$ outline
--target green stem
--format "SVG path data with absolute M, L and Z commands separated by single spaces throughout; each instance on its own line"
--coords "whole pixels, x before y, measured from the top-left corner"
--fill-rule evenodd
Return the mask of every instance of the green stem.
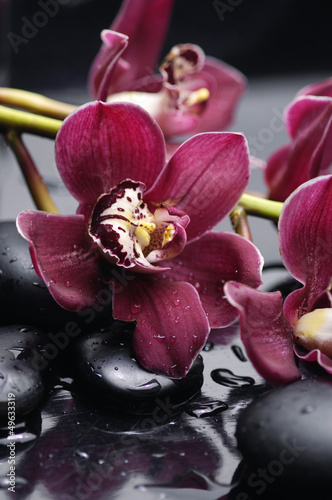
M 23 173 L 31 194 L 38 210 L 54 213 L 59 213 L 43 181 L 29 152 L 23 142 L 19 134 L 15 131 L 9 130 L 6 135 L 6 138 L 9 145 L 14 153 Z
M 77 106 L 61 102 L 44 96 L 37 93 L 22 90 L 3 87 L 0 87 L 0 104 L 4 104 L 8 106 L 19 108 L 41 115 L 49 117 L 63 120 L 72 112 L 77 108 Z
M 278 221 L 283 206 L 282 202 L 268 200 L 264 198 L 259 197 L 246 193 L 244 193 L 241 198 L 237 204 L 245 210 L 247 214 L 257 216 L 275 221 Z
M 0 129 L 6 133 L 8 129 L 10 130 L 14 130 L 20 133 L 24 132 L 38 135 L 54 139 L 63 121 L 57 119 L 41 116 L 33 113 L 12 109 L 8 107 L 0 105 Z
M 231 212 L 230 217 L 233 228 L 237 234 L 241 235 L 242 236 L 248 240 L 252 242 L 252 237 L 251 232 L 246 215 L 246 211 L 241 207 L 238 206 Z

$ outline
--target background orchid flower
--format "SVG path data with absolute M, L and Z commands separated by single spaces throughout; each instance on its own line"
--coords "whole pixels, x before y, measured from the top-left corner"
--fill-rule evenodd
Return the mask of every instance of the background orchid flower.
M 327 372 L 332 374 L 332 318 L 331 299 L 332 259 L 332 176 L 321 176 L 302 185 L 286 200 L 279 221 L 279 245 L 284 264 L 293 277 L 303 284 L 302 288 L 295 290 L 288 295 L 283 304 L 280 292 L 269 293 L 252 289 L 239 283 L 230 282 L 225 285 L 225 293 L 231 304 L 239 310 L 241 324 L 241 335 L 249 357 L 260 374 L 269 381 L 278 384 L 288 383 L 301 377 L 295 361 L 294 349 L 298 357 L 308 361 L 317 361 Z M 306 348 L 294 346 L 294 341 Z
M 277 151 L 268 159 L 265 171 L 265 180 L 269 190 L 268 198 L 282 202 L 301 184 L 315 177 L 331 173 L 332 163 L 332 79 L 303 88 L 285 111 L 285 127 L 291 138 L 291 142 Z
M 92 65 L 89 78 L 91 95 L 96 99 L 111 102 L 130 102 L 143 106 L 160 125 L 167 140 L 171 141 L 181 135 L 187 136 L 204 131 L 222 130 L 231 122 L 236 105 L 246 86 L 246 81 L 243 75 L 235 69 L 216 59 L 206 56 L 198 46 L 191 44 L 183 44 L 173 47 L 160 66 L 160 73 L 155 75 L 155 70 L 169 22 L 173 1 L 140 0 L 128 0 L 123 3 L 120 13 L 111 26 L 111 30 L 103 30 L 101 34 L 102 46 Z
M 29 241 L 34 266 L 56 301 L 64 308 L 75 311 L 93 307 L 106 281 L 113 292 L 113 314 L 116 319 L 137 322 L 134 337 L 134 350 L 141 364 L 152 371 L 176 378 L 184 376 L 205 343 L 211 327 L 224 326 L 236 320 L 237 312 L 224 297 L 223 284 L 228 279 L 239 280 L 255 288 L 261 283 L 262 257 L 254 245 L 238 235 L 210 231 L 236 204 L 249 180 L 249 160 L 247 142 L 242 134 L 220 132 L 200 134 L 186 141 L 165 166 L 165 144 L 163 135 L 157 123 L 140 107 L 126 103 L 108 104 L 97 101 L 79 108 L 63 122 L 56 139 L 56 162 L 64 183 L 79 203 L 77 215 L 59 215 L 36 211 L 21 212 L 17 220 L 18 231 Z

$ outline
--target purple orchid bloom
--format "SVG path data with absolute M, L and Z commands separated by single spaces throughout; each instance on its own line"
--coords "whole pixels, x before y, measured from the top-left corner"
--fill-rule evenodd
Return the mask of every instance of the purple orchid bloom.
M 285 111 L 285 126 L 291 138 L 291 142 L 277 151 L 268 159 L 265 171 L 265 180 L 269 190 L 269 198 L 278 201 L 283 201 L 301 184 L 320 175 L 332 173 L 332 78 L 325 81 L 308 86 L 301 90 Z
M 232 121 L 234 110 L 239 99 L 246 87 L 246 80 L 242 74 L 228 65 L 214 58 L 206 57 L 203 51 L 196 45 L 184 44 L 173 47 L 160 66 L 160 74 L 154 74 L 156 65 L 168 25 L 173 1 L 147 1 L 127 0 L 110 29 L 101 31 L 102 46 L 91 68 L 89 81 L 91 94 L 96 99 L 109 102 L 131 102 L 139 105 L 146 109 L 162 128 L 166 140 L 170 142 L 180 136 L 187 136 L 206 131 L 222 130 Z M 176 145 L 169 144 L 170 150 L 174 150 Z
M 241 336 L 249 357 L 260 374 L 271 383 L 284 384 L 300 378 L 301 374 L 297 367 L 294 354 L 307 361 L 317 361 L 328 373 L 332 374 L 332 310 L 331 306 L 332 252 L 332 175 L 315 178 L 300 186 L 285 202 L 279 221 L 279 245 L 284 264 L 293 277 L 304 285 L 288 295 L 283 304 L 281 292 L 272 293 L 255 290 L 239 283 L 230 282 L 225 285 L 225 293 L 230 302 L 240 312 Z
M 249 159 L 247 143 L 242 134 L 221 132 L 201 134 L 187 140 L 165 165 L 165 142 L 161 129 L 148 113 L 138 106 L 126 103 L 108 104 L 97 101 L 79 108 L 64 121 L 55 141 L 57 167 L 67 188 L 79 203 L 77 215 L 60 215 L 37 211 L 22 212 L 17 219 L 18 231 L 29 241 L 34 266 L 56 301 L 64 308 L 77 311 L 93 307 L 98 301 L 98 294 L 107 282 L 113 294 L 113 314 L 116 319 L 137 322 L 133 341 L 136 355 L 141 364 L 149 370 L 175 378 L 183 377 L 204 345 L 211 328 L 224 326 L 236 320 L 237 312 L 224 297 L 223 284 L 227 279 L 239 280 L 254 288 L 261 284 L 262 257 L 254 245 L 239 235 L 215 232 L 210 229 L 227 215 L 236 204 L 249 181 Z

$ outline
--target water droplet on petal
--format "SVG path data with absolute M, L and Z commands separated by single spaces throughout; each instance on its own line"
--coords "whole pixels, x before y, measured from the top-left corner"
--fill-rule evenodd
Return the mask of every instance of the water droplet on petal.
M 71 283 L 68 279 L 65 283 L 65 287 L 69 288 L 70 286 L 71 288 Z
M 131 304 L 130 309 L 132 314 L 137 314 L 141 312 L 141 304 L 136 303 L 132 303 L 134 304 Z
M 180 299 L 176 299 L 175 301 L 174 299 L 174 306 L 179 306 L 181 303 Z

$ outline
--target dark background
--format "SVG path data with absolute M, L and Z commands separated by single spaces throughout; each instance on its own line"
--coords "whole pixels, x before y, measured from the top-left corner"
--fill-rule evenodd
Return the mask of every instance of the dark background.
M 214 0 L 176 0 L 170 28 L 162 56 L 176 43 L 193 42 L 201 46 L 207 54 L 212 55 L 236 67 L 248 77 L 291 74 L 310 71 L 329 72 L 331 67 L 332 29 L 332 2 L 328 0 L 281 0 L 277 1 L 257 0 L 229 0 L 219 1 L 219 12 Z M 22 36 L 23 18 L 31 20 L 36 12 L 42 10 L 37 0 L 11 0 L 11 21 L 3 42 L 10 58 L 11 72 L 9 84 L 14 87 L 32 90 L 78 85 L 86 85 L 87 74 L 92 61 L 100 46 L 100 30 L 109 27 L 121 4 L 121 0 L 64 0 L 65 4 L 60 6 L 59 12 L 52 18 L 26 43 L 19 44 L 16 54 L 8 38 L 8 32 Z M 229 7 L 222 12 L 221 3 Z

